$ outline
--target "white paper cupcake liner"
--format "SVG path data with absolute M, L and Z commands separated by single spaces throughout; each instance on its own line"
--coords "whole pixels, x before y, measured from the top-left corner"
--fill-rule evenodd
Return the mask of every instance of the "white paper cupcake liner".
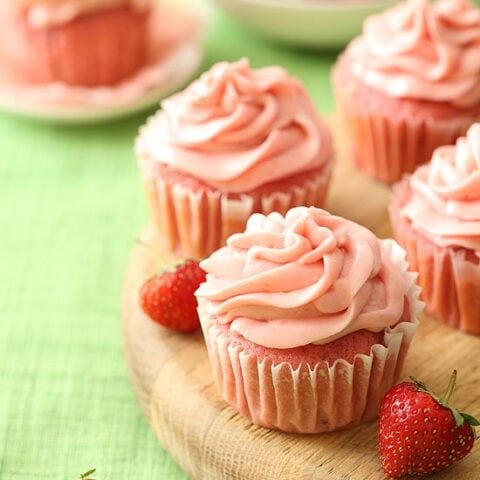
M 342 124 L 347 129 L 352 151 L 353 160 L 358 168 L 369 176 L 388 183 L 392 183 L 401 179 L 403 174 L 412 172 L 421 164 L 428 162 L 436 148 L 443 145 L 454 144 L 457 138 L 465 134 L 472 123 L 480 119 L 474 116 L 463 116 L 452 118 L 438 118 L 430 117 L 425 119 L 413 117 L 409 119 L 399 118 L 394 112 L 382 114 L 378 111 L 373 112 L 352 103 L 348 96 L 338 87 L 335 92 L 336 101 Z
M 390 216 L 395 236 L 400 244 L 406 249 L 411 270 L 419 273 L 418 282 L 422 289 L 422 298 L 426 303 L 426 311 L 451 327 L 473 334 L 480 335 L 480 261 L 473 253 L 463 248 L 442 247 L 435 244 L 415 230 L 408 219 L 400 214 L 409 193 L 409 176 L 401 182 L 395 185 L 392 192 L 392 200 L 390 206 Z
M 329 366 L 326 362 L 318 363 L 312 368 L 306 363 L 294 368 L 287 362 L 275 364 L 267 357 L 261 360 L 253 354 L 245 352 L 242 347 L 233 343 L 231 336 L 218 326 L 206 312 L 206 300 L 200 299 L 199 313 L 216 384 L 220 394 L 233 408 L 256 424 L 269 428 L 298 433 L 316 433 L 348 428 L 377 416 L 381 400 L 388 389 L 398 381 L 411 342 L 418 324 L 418 318 L 424 306 L 419 299 L 420 289 L 415 283 L 416 275 L 407 271 L 404 251 L 394 240 L 382 240 L 382 247 L 390 256 L 403 275 L 405 283 L 405 294 L 408 299 L 410 310 L 410 320 L 385 329 L 384 343 L 372 346 L 370 355 L 357 354 L 352 363 L 339 359 Z
M 159 231 L 163 249 L 185 257 L 203 258 L 224 245 L 227 238 L 233 234 L 244 230 L 248 218 L 254 213 L 268 214 L 274 211 L 284 214 L 291 208 L 304 205 L 321 207 L 324 203 L 334 163 L 333 158 L 315 175 L 299 183 L 293 183 L 288 187 L 289 191 L 274 191 L 263 194 L 261 190 L 234 196 L 220 191 L 203 189 L 196 191 L 181 183 L 171 181 L 148 171 L 151 160 L 141 159 L 140 164 L 145 176 L 145 188 L 153 220 Z M 287 178 L 284 185 L 288 185 Z

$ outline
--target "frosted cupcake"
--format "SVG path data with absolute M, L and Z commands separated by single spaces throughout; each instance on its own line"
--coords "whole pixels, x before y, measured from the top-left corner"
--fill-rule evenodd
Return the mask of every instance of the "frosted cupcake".
M 224 247 L 202 262 L 207 278 L 196 293 L 199 303 L 199 314 L 216 384 L 223 398 L 242 414 L 258 425 L 290 432 L 315 433 L 347 428 L 376 416 L 382 396 L 398 379 L 416 327 L 420 306 L 414 274 L 406 272 L 405 253 L 393 240 L 379 240 L 364 227 L 315 207 L 299 207 L 290 210 L 285 217 L 275 212 L 267 216 L 256 214 L 249 219 L 245 232 L 231 236 Z
M 69 85 L 91 87 L 116 84 L 131 76 L 145 64 L 147 53 L 147 38 L 149 10 L 149 0 L 3 0 L 0 5 L 0 74 L 12 81 L 24 84 L 45 84 L 60 82 Z
M 440 0 L 432 4 L 425 0 L 410 0 L 365 20 L 362 36 L 353 40 L 334 68 L 333 81 L 337 105 L 352 144 L 352 155 L 357 166 L 371 177 L 387 182 L 399 180 L 403 173 L 413 171 L 418 165 L 428 161 L 436 147 L 453 143 L 474 122 L 480 120 L 480 10 L 466 0 Z
M 439 147 L 434 153 L 431 163 L 421 167 L 411 176 L 394 186 L 391 202 L 390 213 L 395 236 L 406 249 L 412 270 L 419 272 L 419 280 L 427 311 L 451 326 L 480 336 L 480 124 L 471 125 L 466 137 L 458 139 L 456 146 Z
M 333 164 L 332 138 L 328 128 L 318 115 L 303 86 L 280 67 L 271 67 L 254 70 L 250 68 L 248 60 L 244 59 L 234 63 L 218 63 L 184 91 L 164 101 L 161 110 L 142 128 L 136 143 L 136 151 L 142 173 L 153 218 L 161 234 L 165 249 L 190 257 L 204 257 L 221 246 L 229 235 L 244 229 L 248 217 L 255 212 L 267 214 L 273 211 L 285 212 L 293 206 L 306 205 L 321 206 L 324 201 Z

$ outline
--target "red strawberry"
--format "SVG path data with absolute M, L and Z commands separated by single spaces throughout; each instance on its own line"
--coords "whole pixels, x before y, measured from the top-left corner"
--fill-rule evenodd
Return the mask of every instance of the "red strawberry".
M 170 329 L 185 333 L 194 332 L 200 325 L 197 310 L 197 301 L 194 293 L 201 283 L 205 281 L 206 275 L 197 262 L 192 260 L 187 260 L 172 271 L 168 271 L 155 275 L 145 282 L 140 291 L 140 300 L 143 311 L 154 321 Z
M 445 469 L 468 454 L 472 448 L 476 437 L 473 426 L 480 425 L 476 419 L 466 413 L 462 413 L 448 403 L 454 389 L 457 371 L 453 371 L 448 388 L 443 398 L 428 390 L 425 384 L 414 379 L 394 386 L 385 396 L 380 407 L 378 440 L 382 467 L 388 478 L 398 478 L 407 475 L 425 475 Z

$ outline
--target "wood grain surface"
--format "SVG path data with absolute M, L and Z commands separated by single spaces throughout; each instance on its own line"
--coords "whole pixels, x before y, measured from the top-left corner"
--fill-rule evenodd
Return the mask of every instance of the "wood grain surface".
M 384 480 L 377 454 L 377 423 L 371 422 L 347 431 L 315 435 L 285 434 L 255 426 L 239 415 L 219 397 L 214 386 L 206 351 L 200 332 L 189 336 L 169 332 L 148 320 L 139 307 L 138 296 L 139 287 L 158 267 L 158 256 L 144 246 L 136 245 L 130 257 L 125 280 L 122 309 L 124 339 L 131 380 L 142 409 L 162 444 L 187 474 L 194 480 Z M 460 372 L 454 400 L 458 407 L 480 417 L 480 339 L 449 328 L 425 316 L 414 340 L 404 370 L 404 376 L 413 375 L 425 381 L 433 388 L 442 391 L 454 367 Z M 342 151 L 342 142 L 338 138 L 340 153 L 326 208 L 333 213 L 347 217 L 368 227 L 380 237 L 390 237 L 391 231 L 386 211 L 389 189 L 366 178 L 351 166 Z M 480 446 L 476 445 L 472 453 L 458 464 L 434 476 L 435 480 L 480 480 Z M 155 243 L 153 230 L 149 228 L 141 236 L 146 243 Z

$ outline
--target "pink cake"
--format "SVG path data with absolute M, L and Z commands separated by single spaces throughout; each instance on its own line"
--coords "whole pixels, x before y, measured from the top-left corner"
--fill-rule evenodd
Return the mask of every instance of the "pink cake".
M 408 0 L 380 14 L 367 18 L 361 36 L 353 40 L 336 64 L 333 73 L 333 83 L 338 109 L 349 134 L 353 158 L 358 168 L 374 178 L 387 182 L 399 180 L 404 172 L 412 172 L 418 165 L 428 161 L 436 147 L 454 142 L 474 122 L 480 120 L 480 10 L 466 0 L 441 0 L 432 4 L 425 0 Z
M 267 214 L 273 211 L 285 212 L 293 206 L 308 205 L 322 206 L 325 198 L 333 164 L 332 138 L 328 128 L 319 117 L 303 86 L 280 67 L 270 67 L 256 70 L 251 69 L 247 59 L 232 63 L 219 63 L 184 91 L 164 101 L 161 110 L 151 118 L 141 130 L 136 143 L 136 151 L 154 221 L 158 228 L 166 250 L 189 257 L 202 258 L 221 246 L 232 233 L 243 230 L 250 215 L 256 212 Z
M 422 297 L 426 304 L 427 311 L 452 327 L 480 336 L 480 127 L 478 123 L 471 126 L 466 137 L 458 138 L 456 146 L 439 147 L 434 153 L 431 163 L 421 167 L 417 171 L 394 186 L 390 208 L 390 214 L 395 236 L 406 249 L 411 268 L 419 273 L 419 283 L 422 288 Z
M 142 67 L 146 59 L 147 47 L 148 5 L 142 0 L 51 0 L 42 2 L 33 0 L 21 1 L 0 5 L 0 71 L 8 80 L 26 84 L 44 84 L 60 82 L 70 85 L 93 87 L 104 85 L 114 85 L 131 76 Z
M 252 215 L 245 230 L 228 238 L 227 245 L 202 262 L 201 266 L 207 273 L 207 279 L 196 292 L 199 303 L 199 315 L 217 387 L 223 398 L 242 414 L 258 425 L 290 432 L 315 433 L 347 428 L 377 416 L 380 399 L 398 379 L 417 324 L 417 317 L 421 308 L 413 274 L 407 274 L 404 251 L 392 240 L 381 241 L 363 227 L 314 207 L 297 207 L 288 211 L 285 217 L 277 213 Z

